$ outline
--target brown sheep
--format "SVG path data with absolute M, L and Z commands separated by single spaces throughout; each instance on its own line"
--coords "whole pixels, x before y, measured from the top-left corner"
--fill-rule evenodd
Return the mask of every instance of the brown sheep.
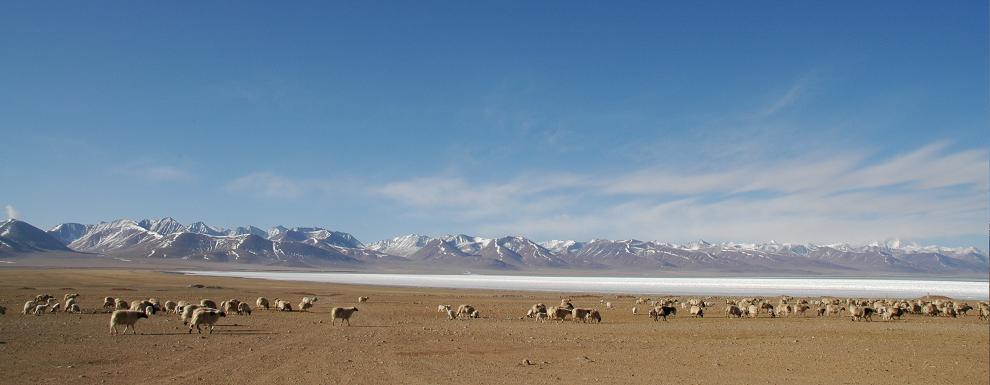
M 358 312 L 358 309 L 355 307 L 344 308 L 340 307 L 335 307 L 331 309 L 331 317 L 332 325 L 335 323 L 336 319 L 342 319 L 342 325 L 345 321 L 349 327 L 350 326 L 349 319 L 354 312 Z

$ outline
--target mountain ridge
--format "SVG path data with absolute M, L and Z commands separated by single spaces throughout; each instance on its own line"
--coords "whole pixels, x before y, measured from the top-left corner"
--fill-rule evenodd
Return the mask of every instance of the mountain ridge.
M 90 225 L 74 223 L 59 224 L 46 232 L 21 221 L 5 221 L 2 226 L 19 228 L 18 236 L 0 238 L 0 256 L 7 257 L 47 250 L 71 251 L 120 257 L 322 268 L 335 267 L 400 270 L 407 269 L 522 271 L 587 270 L 671 273 L 696 272 L 737 273 L 827 273 L 844 274 L 878 272 L 902 274 L 956 275 L 988 272 L 989 257 L 978 249 L 926 246 L 895 240 L 853 246 L 846 244 L 818 245 L 814 244 L 707 242 L 701 240 L 680 245 L 656 241 L 594 239 L 589 241 L 560 240 L 537 242 L 518 235 L 488 238 L 459 234 L 432 236 L 410 234 L 365 244 L 350 234 L 318 227 L 294 227 L 276 226 L 267 231 L 253 226 L 244 226 L 228 230 L 198 221 L 186 227 L 168 216 L 160 219 L 135 221 L 122 219 Z

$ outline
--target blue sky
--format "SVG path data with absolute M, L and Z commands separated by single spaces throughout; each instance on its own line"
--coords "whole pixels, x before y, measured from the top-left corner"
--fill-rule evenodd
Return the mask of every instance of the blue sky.
M 318 225 L 351 233 L 366 242 L 406 233 L 522 234 L 535 239 L 629 238 L 686 241 L 864 242 L 893 238 L 987 249 L 990 208 L 988 150 L 988 7 L 986 1 L 928 2 L 707 2 L 700 4 L 566 2 L 485 4 L 431 2 L 301 2 L 286 6 L 261 2 L 91 3 L 12 3 L 0 10 L 0 136 L 5 160 L 0 164 L 0 202 L 34 225 L 169 216 L 186 223 L 201 220 L 220 226 Z

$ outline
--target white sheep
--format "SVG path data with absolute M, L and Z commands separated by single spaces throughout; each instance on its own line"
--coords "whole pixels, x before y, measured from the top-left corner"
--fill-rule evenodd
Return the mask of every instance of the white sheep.
M 315 297 L 304 297 L 302 298 L 302 302 L 311 304 L 312 305 L 319 300 L 318 297 L 314 296 Z
M 34 300 L 30 300 L 25 302 L 23 309 L 22 314 L 26 315 L 30 313 L 34 310 L 38 303 Z
M 275 305 L 275 310 L 278 311 L 284 311 L 291 312 L 292 310 L 291 304 L 287 301 L 284 300 L 276 299 L 274 303 Z
M 475 311 L 475 308 L 471 305 L 463 304 L 458 307 L 457 313 L 460 317 L 460 315 L 470 316 L 471 313 Z
M 112 313 L 110 321 L 110 334 L 112 335 L 117 334 L 116 326 L 120 325 L 124 325 L 124 330 L 119 334 L 125 334 L 128 327 L 130 327 L 134 334 L 137 334 L 135 327 L 137 321 L 142 318 L 148 318 L 148 316 L 145 312 L 126 310 L 117 310 Z
M 81 313 L 81 309 L 78 303 L 74 303 L 66 309 L 66 312 L 73 313 Z
M 454 310 L 450 309 L 447 309 L 446 312 L 449 320 L 453 320 L 457 318 L 457 314 Z
M 269 300 L 267 298 L 263 297 L 259 297 L 256 301 L 256 306 L 260 309 L 262 309 L 269 310 L 270 308 Z
M 225 313 L 233 313 L 238 312 L 238 308 L 241 303 L 239 300 L 235 299 L 231 299 L 227 301 L 225 301 L 225 302 L 221 309 L 223 309 Z
M 451 305 L 440 304 L 442 305 L 438 305 L 437 311 L 440 313 L 444 313 L 450 310 L 451 309 Z
M 149 301 L 145 300 L 143 301 L 134 301 L 131 305 L 130 310 L 137 311 L 145 312 L 149 314 L 154 314 L 155 310 L 154 304 Z
M 471 312 L 469 316 L 471 318 L 476 318 L 474 319 L 480 318 L 480 314 L 478 310 L 475 310 Z
M 359 310 L 355 307 L 344 308 L 340 307 L 335 307 L 331 309 L 331 317 L 332 325 L 334 325 L 336 319 L 341 319 L 342 323 L 346 321 L 348 326 L 350 326 L 349 319 L 353 313 Z
M 634 315 L 638 314 L 638 308 L 636 307 L 632 307 L 632 314 Z
M 115 299 L 115 309 L 118 310 L 127 310 L 131 307 L 127 301 L 117 298 L 119 299 Z
M 201 333 L 200 325 L 209 325 L 209 334 L 211 334 L 215 327 L 216 322 L 222 317 L 226 315 L 223 311 L 207 308 L 200 308 L 195 310 L 189 323 L 189 333 L 191 333 L 194 326 L 198 333 Z
M 366 303 L 369 299 L 369 297 L 365 296 L 361 296 L 360 298 L 359 296 L 357 302 L 360 303 Z
M 180 300 L 176 305 L 174 309 L 174 313 L 178 315 L 179 314 L 181 314 L 185 306 L 189 305 L 188 301 Z
M 313 307 L 313 303 L 312 302 L 302 301 L 299 305 L 299 311 L 308 311 L 309 308 Z
M 702 318 L 704 317 L 704 312 L 702 307 L 697 305 L 691 306 L 690 313 L 693 317 Z
M 194 304 L 190 304 L 182 308 L 181 314 L 181 318 L 183 325 L 187 325 L 190 318 L 191 318 L 195 310 L 202 308 L 204 308 L 200 305 Z
M 48 305 L 46 304 L 40 304 L 36 305 L 33 311 L 33 314 L 37 316 L 37 315 L 41 315 L 48 307 Z
M 177 306 L 177 303 L 170 300 L 164 303 L 164 311 L 167 313 L 174 313 Z

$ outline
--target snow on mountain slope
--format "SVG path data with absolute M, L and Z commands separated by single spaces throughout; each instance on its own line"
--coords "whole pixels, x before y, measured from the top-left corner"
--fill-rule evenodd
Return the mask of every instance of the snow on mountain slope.
M 15 219 L 10 219 L 0 223 L 0 238 L 2 238 L 2 247 L 9 249 L 8 251 L 21 252 L 44 251 L 70 251 L 67 247 L 57 239 L 43 230 L 37 228 L 25 222 Z
M 168 235 L 186 230 L 185 226 L 174 219 L 170 217 L 166 217 L 156 220 L 145 219 L 137 223 L 138 225 L 150 231 L 163 235 Z
M 160 234 L 147 230 L 131 220 L 123 219 L 110 222 L 103 222 L 92 226 L 86 234 L 69 244 L 69 248 L 79 251 L 94 252 L 104 252 L 124 249 L 162 238 Z
M 397 256 L 408 257 L 424 247 L 431 239 L 431 237 L 413 234 L 409 234 L 390 239 L 378 241 L 370 244 L 366 246 L 367 249 Z
M 62 244 L 67 245 L 86 234 L 92 226 L 76 223 L 62 223 L 48 230 L 48 234 L 59 240 Z
M 225 231 L 220 228 L 215 228 L 208 225 L 203 222 L 195 222 L 187 227 L 185 230 L 187 232 L 195 233 L 213 236 L 220 236 L 225 235 Z

